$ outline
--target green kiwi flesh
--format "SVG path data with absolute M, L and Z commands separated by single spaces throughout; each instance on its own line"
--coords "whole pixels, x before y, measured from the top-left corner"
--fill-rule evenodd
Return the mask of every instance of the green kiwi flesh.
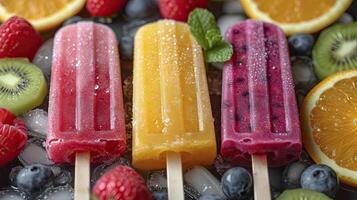
M 329 28 L 324 30 L 320 35 L 313 49 L 312 55 L 314 60 L 315 72 L 320 79 L 322 79 L 336 72 L 351 69 L 357 69 L 357 22 L 353 23 L 343 24 L 337 24 Z
M 48 92 L 47 85 L 45 78 L 41 70 L 36 66 L 24 59 L 14 58 L 5 58 L 0 60 L 0 107 L 8 109 L 16 115 L 20 115 L 42 104 L 42 103 Z
M 304 189 L 294 189 L 290 190 L 286 190 L 276 199 L 279 200 L 332 200 L 332 199 L 325 195 L 325 194 L 310 190 Z

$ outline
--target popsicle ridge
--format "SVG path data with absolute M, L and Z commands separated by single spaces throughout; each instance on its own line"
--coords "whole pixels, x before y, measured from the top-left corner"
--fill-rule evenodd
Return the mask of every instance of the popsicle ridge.
M 167 20 L 163 20 L 145 26 L 139 29 L 135 38 L 134 69 L 134 111 L 133 128 L 134 133 L 133 146 L 133 166 L 143 169 L 156 169 L 165 168 L 165 151 L 181 152 L 184 166 L 190 166 L 196 164 L 202 164 L 207 165 L 212 163 L 215 157 L 216 148 L 212 117 L 205 74 L 202 51 L 192 36 L 186 24 Z M 207 155 L 207 151 L 213 152 Z
M 77 24 L 64 27 L 56 33 L 55 39 L 52 74 L 49 109 L 49 135 L 47 139 L 46 145 L 50 159 L 57 163 L 68 162 L 73 162 L 75 153 L 80 152 L 91 152 L 91 158 L 92 162 L 98 162 L 114 158 L 120 156 L 125 150 L 125 127 L 120 72 L 119 57 L 115 35 L 111 30 L 104 26 L 89 22 L 82 22 Z
M 250 165 L 251 161 L 251 154 L 264 153 L 268 154 L 268 160 L 270 165 L 275 166 L 284 165 L 299 157 L 301 150 L 300 128 L 290 64 L 287 45 L 285 37 L 282 31 L 274 25 L 252 20 L 247 20 L 231 27 L 227 32 L 226 37 L 230 43 L 234 46 L 234 54 L 231 60 L 226 63 L 223 74 L 222 121 L 222 142 L 221 151 L 224 156 L 230 160 L 246 165 Z

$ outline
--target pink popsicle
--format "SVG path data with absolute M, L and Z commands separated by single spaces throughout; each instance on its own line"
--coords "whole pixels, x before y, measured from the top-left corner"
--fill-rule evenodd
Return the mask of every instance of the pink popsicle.
M 99 162 L 117 157 L 123 154 L 126 148 L 126 143 L 124 113 L 118 48 L 116 37 L 112 31 L 105 26 L 89 22 L 83 22 L 73 25 L 66 26 L 58 31 L 55 36 L 49 106 L 49 132 L 46 143 L 47 150 L 49 158 L 56 163 L 73 163 L 76 153 L 85 152 L 90 152 L 91 162 Z
M 266 154 L 268 159 L 269 166 L 279 166 L 284 165 L 296 159 L 300 156 L 302 146 L 301 141 L 299 120 L 287 44 L 286 38 L 281 29 L 272 24 L 251 20 L 247 20 L 233 26 L 227 31 L 226 36 L 227 40 L 234 46 L 234 54 L 231 60 L 224 65 L 223 80 L 222 111 L 222 135 L 221 152 L 224 157 L 234 162 L 249 166 L 251 162 L 251 155 L 256 154 Z

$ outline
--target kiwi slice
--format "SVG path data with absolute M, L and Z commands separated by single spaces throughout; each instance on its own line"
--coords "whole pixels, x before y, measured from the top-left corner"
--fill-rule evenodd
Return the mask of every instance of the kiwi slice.
M 329 75 L 334 73 L 340 71 L 357 68 L 357 22 L 352 23 L 344 24 L 337 24 L 329 28 L 324 30 L 320 35 L 313 49 L 312 55 L 314 60 L 315 72 L 320 79 L 322 79 Z
M 0 107 L 8 109 L 16 115 L 20 115 L 40 105 L 43 101 L 48 92 L 47 85 L 45 78 L 41 70 L 36 66 L 32 64 L 25 59 L 13 58 L 5 58 L 0 60 Z
M 286 190 L 276 199 L 279 200 L 333 200 L 324 194 L 312 190 L 304 189 L 293 189 L 291 190 Z

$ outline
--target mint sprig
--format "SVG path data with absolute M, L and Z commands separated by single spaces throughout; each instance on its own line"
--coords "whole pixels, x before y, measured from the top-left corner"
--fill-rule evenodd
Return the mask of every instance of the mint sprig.
M 204 49 L 205 53 L 205 60 L 210 63 L 215 62 L 222 62 L 226 61 L 230 59 L 233 53 L 233 49 L 231 44 L 230 44 L 224 40 L 220 33 L 219 27 L 217 26 L 215 18 L 212 13 L 205 9 L 197 8 L 190 13 L 188 21 L 192 35 L 195 37 L 200 46 Z

